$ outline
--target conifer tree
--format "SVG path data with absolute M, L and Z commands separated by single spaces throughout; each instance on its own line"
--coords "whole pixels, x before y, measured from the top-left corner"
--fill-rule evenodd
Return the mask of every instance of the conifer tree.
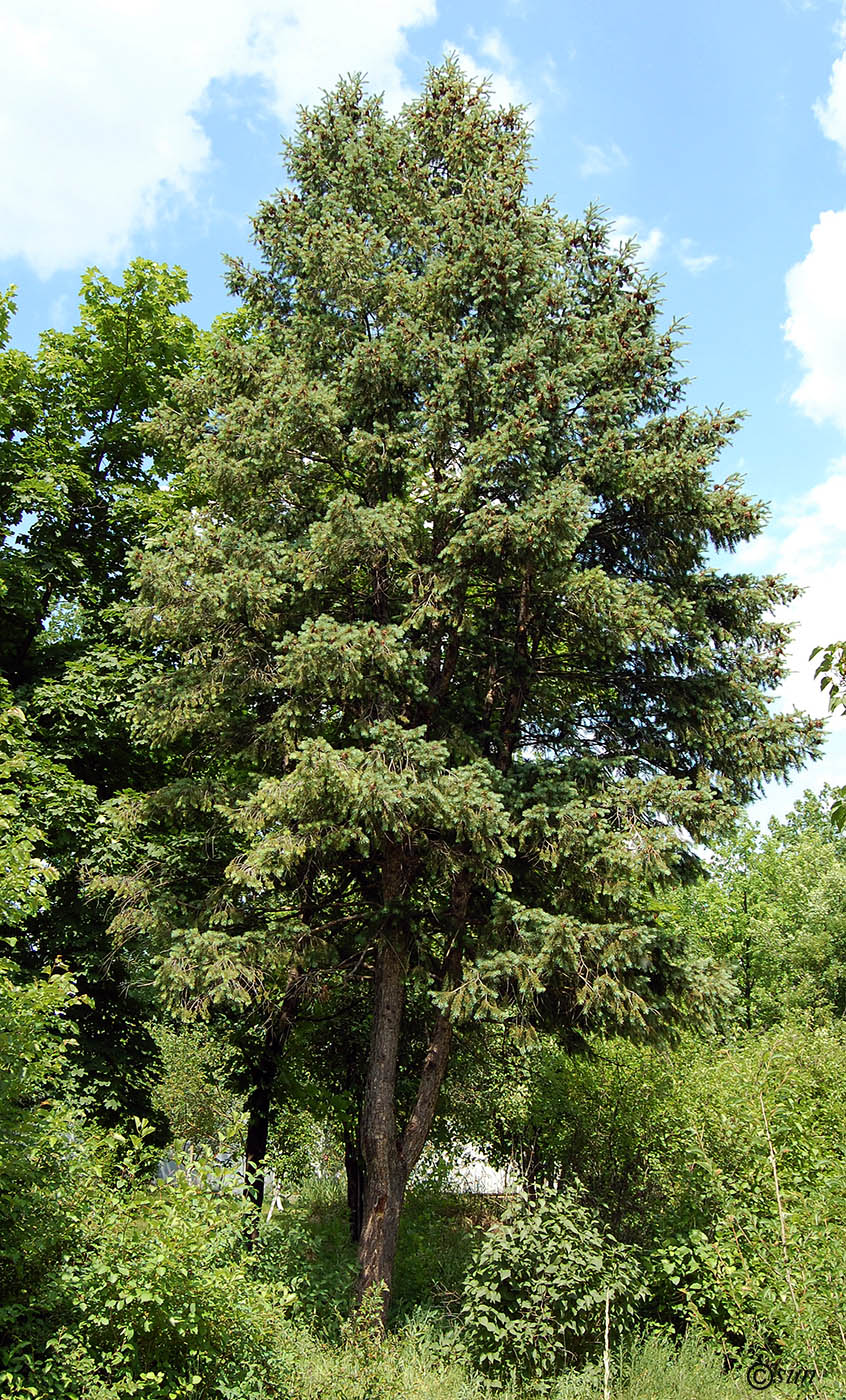
M 686 407 L 674 326 L 663 328 L 655 284 L 594 210 L 573 221 L 528 196 L 528 125 L 449 62 L 430 72 L 420 97 L 392 119 L 356 79 L 343 82 L 302 120 L 287 150 L 289 185 L 260 208 L 254 226 L 260 265 L 230 264 L 230 282 L 246 308 L 157 424 L 159 449 L 185 456 L 168 521 L 139 554 L 133 620 L 163 660 L 138 720 L 145 734 L 180 757 L 167 788 L 124 799 L 111 876 L 121 937 L 142 931 L 157 952 L 160 980 L 190 1004 L 234 1003 L 263 1030 L 261 1073 L 265 1087 L 297 1011 L 357 983 L 367 990 L 370 1021 L 361 1135 L 366 1172 L 358 1290 L 390 1285 L 404 1191 L 430 1130 L 455 1028 L 480 1017 L 645 1033 L 709 1007 L 720 981 L 661 924 L 654 892 L 696 867 L 695 842 L 724 825 L 765 779 L 800 765 L 819 741 L 811 720 L 772 712 L 766 698 L 783 677 L 786 627 L 771 611 L 795 595 L 787 582 L 720 570 L 712 558 L 758 533 L 766 515 L 734 478 L 715 483 L 710 471 L 739 417 Z M 427 1038 L 416 1057 L 405 1033 L 404 1006 L 429 1005 Z

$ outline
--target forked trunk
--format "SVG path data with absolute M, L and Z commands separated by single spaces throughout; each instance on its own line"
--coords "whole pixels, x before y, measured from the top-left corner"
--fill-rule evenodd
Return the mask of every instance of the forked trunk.
M 370 1052 L 363 1104 L 362 1139 L 367 1176 L 363 1220 L 358 1256 L 360 1270 L 356 1294 L 358 1307 L 372 1288 L 381 1288 L 381 1321 L 384 1326 L 389 1306 L 402 1208 L 408 1180 L 427 1141 L 448 1059 L 452 1028 L 447 1014 L 438 1015 L 420 1075 L 416 1100 L 401 1136 L 398 1132 L 395 1103 L 406 968 L 405 957 L 407 944 L 406 931 L 395 922 L 382 939 L 376 958 Z M 460 968 L 460 933 L 465 921 L 470 888 L 469 876 L 461 875 L 454 882 L 452 914 L 457 937 L 443 967 L 443 987 L 453 983 Z M 396 901 L 399 882 L 386 862 L 385 879 L 386 904 Z

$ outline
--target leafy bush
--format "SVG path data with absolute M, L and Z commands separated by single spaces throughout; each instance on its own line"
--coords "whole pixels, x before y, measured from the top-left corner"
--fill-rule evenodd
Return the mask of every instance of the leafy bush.
M 696 1057 L 679 1077 L 677 1132 L 662 1143 L 662 1171 L 674 1192 L 680 1221 L 688 1221 L 699 1211 L 697 1223 L 657 1240 L 652 1254 L 654 1298 L 667 1304 L 669 1315 L 700 1322 L 736 1354 L 752 1350 L 770 1358 L 781 1356 L 831 1377 L 843 1373 L 844 1325 L 836 1282 L 846 1248 L 846 1038 L 843 1025 L 812 1029 L 796 1025 L 773 1030 L 732 1048 Z
M 259 1275 L 243 1246 L 246 1205 L 236 1192 L 237 1183 L 216 1169 L 211 1158 L 187 1161 L 169 1182 L 154 1181 L 149 1168 L 146 1125 L 129 1135 L 91 1130 L 79 1123 L 55 1145 L 59 1168 L 19 1202 L 33 1242 L 20 1241 L 15 1293 L 10 1288 L 2 1313 L 4 1337 L 0 1338 L 0 1395 L 30 1400 L 165 1400 L 217 1400 L 226 1393 L 248 1400 L 291 1396 L 284 1299 L 277 1288 Z
M 751 1354 L 786 1358 L 832 1377 L 846 1368 L 846 1318 L 839 1306 L 838 1263 L 846 1251 L 846 1027 L 839 1021 L 819 1026 L 796 1021 L 726 1043 L 685 1036 L 674 1050 L 615 1044 L 594 1055 L 571 1055 L 548 1041 L 500 1060 L 503 1079 L 476 1109 L 480 1140 L 491 1142 L 499 1161 L 507 1161 L 509 1145 L 546 1180 L 581 1179 L 617 1239 L 635 1245 L 643 1262 L 646 1295 L 639 1306 L 641 1321 L 684 1331 L 692 1324 L 703 1327 L 734 1357 Z
M 665 1210 L 666 1185 L 659 1168 L 661 1144 L 677 1117 L 677 1081 L 682 1062 L 665 1046 L 595 1041 L 573 1054 L 552 1035 L 542 1035 L 529 1045 L 519 1044 L 500 1032 L 491 1032 L 481 1046 L 482 1058 L 462 1065 L 463 1081 L 449 1087 L 448 1111 L 454 1116 L 456 1140 L 478 1142 L 494 1166 L 512 1169 L 526 1182 L 558 1186 L 577 1178 L 590 1199 L 602 1202 L 603 1217 L 616 1237 L 624 1242 L 645 1247 L 659 1226 Z
M 33 1286 L 38 1279 L 50 1276 L 72 1232 L 59 1196 L 62 1177 L 77 1152 L 74 1117 L 61 1099 L 72 1029 L 68 1014 L 78 1001 L 74 982 L 67 971 L 61 969 L 24 982 L 10 959 L 0 961 L 0 1342 L 28 1341 L 33 1323 Z
M 469 1350 L 485 1370 L 545 1374 L 586 1358 L 602 1344 L 607 1299 L 613 1310 L 615 1331 L 632 1320 L 633 1301 L 641 1295 L 638 1271 L 631 1250 L 615 1241 L 572 1187 L 558 1191 L 543 1187 L 533 1199 L 521 1193 L 508 1204 L 501 1219 L 486 1230 L 465 1283 L 463 1318 Z

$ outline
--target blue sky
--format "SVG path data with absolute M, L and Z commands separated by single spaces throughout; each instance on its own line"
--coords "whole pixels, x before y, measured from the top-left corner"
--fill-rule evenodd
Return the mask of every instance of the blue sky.
M 770 528 L 736 563 L 786 573 L 808 590 L 796 607 L 795 671 L 783 700 L 824 713 L 807 657 L 814 644 L 846 635 L 846 13 L 836 0 L 652 0 L 554 4 L 528 0 L 440 5 L 428 0 L 73 0 L 8 0 L 0 17 L 0 283 L 19 286 L 16 342 L 30 349 L 42 327 L 73 324 L 80 271 L 93 263 L 114 274 L 136 254 L 183 265 L 189 274 L 195 319 L 205 324 L 225 306 L 220 254 L 247 250 L 250 213 L 284 178 L 278 150 L 300 103 L 313 101 L 343 71 L 362 70 L 395 108 L 416 89 L 426 64 L 455 49 L 473 74 L 490 74 L 498 98 L 528 103 L 535 128 L 535 191 L 553 196 L 562 212 L 577 214 L 592 200 L 605 207 L 621 232 L 639 236 L 644 257 L 665 281 L 665 313 L 685 319 L 691 402 L 745 408 L 749 417 L 721 467 L 743 472 L 751 489 L 773 505 Z M 834 722 L 826 758 L 790 786 L 775 788 L 757 813 L 783 812 L 805 786 L 846 780 L 846 722 Z

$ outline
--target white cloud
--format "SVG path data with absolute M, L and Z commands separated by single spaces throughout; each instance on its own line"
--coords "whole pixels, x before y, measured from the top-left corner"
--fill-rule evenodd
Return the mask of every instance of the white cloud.
M 832 474 L 778 511 L 764 535 L 737 550 L 737 568 L 782 573 L 806 591 L 790 607 L 787 614 L 796 624 L 790 649 L 791 673 L 781 690 L 786 707 L 796 706 L 820 718 L 828 713 L 827 705 L 814 674 L 816 663 L 809 659 L 813 648 L 846 636 L 844 604 L 846 597 L 846 456 L 833 464 Z M 832 726 L 846 731 L 846 718 L 832 719 Z
M 817 424 L 829 420 L 846 433 L 846 278 L 843 273 L 846 262 L 846 210 L 829 210 L 821 213 L 811 233 L 811 248 L 804 258 L 790 269 L 785 280 L 789 315 L 784 327 L 785 337 L 800 354 L 804 375 L 791 400 Z M 845 50 L 833 64 L 827 99 L 814 105 L 814 111 L 825 136 L 835 142 L 846 156 L 846 54 Z M 846 47 L 846 8 L 840 30 L 842 41 Z
M 694 253 L 695 241 L 689 238 L 682 238 L 678 246 L 677 253 L 682 266 L 693 275 L 699 275 L 714 265 L 718 260 L 718 256 L 714 254 L 698 254 Z
M 797 623 L 791 650 L 792 673 L 782 690 L 785 702 L 821 716 L 827 713 L 827 705 L 813 674 L 816 665 L 808 659 L 813 648 L 846 635 L 844 604 L 846 597 L 846 456 L 835 462 L 828 477 L 779 510 L 764 535 L 738 551 L 737 564 L 784 574 L 806 590 L 790 607 L 789 614 Z M 839 723 L 846 729 L 846 718 Z
M 593 144 L 583 145 L 583 158 L 579 168 L 580 175 L 586 177 L 607 175 L 628 165 L 627 157 L 615 142 L 606 147 Z
M 638 245 L 637 257 L 640 262 L 650 265 L 654 262 L 664 243 L 664 232 L 658 227 L 649 228 L 638 218 L 626 215 L 622 215 L 612 218 L 610 226 L 611 243 L 619 246 L 631 239 L 635 240 Z
M 360 68 L 395 108 L 406 96 L 400 65 L 406 51 L 406 29 L 435 19 L 435 0 L 362 0 L 355 6 L 332 0 L 160 0 L 32 0 L 13 17 L 6 6 L 0 24 L 0 257 L 24 257 L 42 276 L 90 260 L 112 261 L 123 253 L 134 230 L 152 223 L 166 204 L 190 198 L 213 153 L 201 120 L 211 84 L 243 77 L 260 79 L 269 106 L 285 124 L 293 121 L 298 103 L 311 101 L 341 73 Z
M 499 31 L 493 30 L 483 35 L 480 45 L 480 50 L 484 57 L 489 59 L 501 68 L 513 68 L 514 64 L 513 56 L 504 41 Z
M 790 269 L 785 280 L 789 315 L 784 327 L 786 339 L 799 351 L 805 373 L 792 398 L 794 403 L 817 423 L 831 419 L 842 431 L 846 431 L 846 252 L 846 210 L 823 212 L 811 233 L 811 249 L 803 260 Z
M 502 107 L 515 106 L 527 107 L 529 120 L 535 120 L 538 114 L 538 106 L 529 102 L 525 89 L 516 75 L 516 61 L 498 31 L 493 30 L 478 38 L 478 50 L 484 61 L 479 61 L 460 47 L 449 43 L 444 46 L 444 51 L 455 55 L 467 76 L 476 81 L 487 81 L 495 104 Z M 470 34 L 471 41 L 477 41 L 475 33 L 471 29 Z
M 768 572 L 782 573 L 806 590 L 790 607 L 787 614 L 795 623 L 789 658 L 791 673 L 780 690 L 779 708 L 797 707 L 819 718 L 829 715 L 827 705 L 814 674 L 817 662 L 809 660 L 813 647 L 846 637 L 844 602 L 846 595 L 846 456 L 833 463 L 830 476 L 780 509 L 763 535 L 738 550 L 734 566 L 757 573 Z M 801 774 L 786 787 L 772 785 L 765 800 L 752 813 L 759 818 L 785 813 L 807 786 L 817 790 L 826 782 L 846 784 L 846 717 L 833 715 L 829 722 L 830 734 L 823 759 Z
M 825 102 L 817 102 L 814 106 L 814 112 L 826 136 L 841 146 L 842 150 L 846 153 L 846 52 L 835 61 L 832 70 L 828 97 Z
M 540 75 L 540 80 L 543 85 L 552 96 L 560 101 L 565 100 L 566 94 L 558 78 L 558 70 L 555 59 L 548 53 L 544 59 Z

